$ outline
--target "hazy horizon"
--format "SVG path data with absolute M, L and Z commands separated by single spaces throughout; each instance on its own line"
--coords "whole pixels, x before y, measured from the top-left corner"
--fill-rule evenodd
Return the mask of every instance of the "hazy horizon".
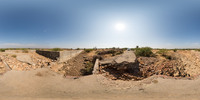
M 163 1 L 159 0 L 142 0 L 138 1 L 134 0 L 62 0 L 17 0 L 13 1 L 9 0 L 0 0 L 0 48 L 91 48 L 95 47 L 100 48 L 107 48 L 118 47 L 122 48 L 126 47 L 131 48 L 138 46 L 142 47 L 147 46 L 154 48 L 200 48 L 200 9 L 200 1 L 188 1 L 184 0 L 180 1 L 176 0 Z

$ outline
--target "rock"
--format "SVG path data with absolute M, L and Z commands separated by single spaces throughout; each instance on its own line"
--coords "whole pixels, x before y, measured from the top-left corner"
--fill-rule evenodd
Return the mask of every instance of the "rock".
M 99 63 L 104 64 L 110 64 L 108 63 L 112 64 L 117 63 L 117 64 L 126 62 L 127 63 L 135 63 L 136 61 L 136 57 L 133 51 L 126 51 L 124 54 L 117 56 L 107 59 L 104 60 Z
M 126 51 L 126 52 L 115 59 L 115 62 L 118 63 L 126 62 L 129 63 L 135 63 L 136 61 L 136 56 L 133 51 Z
M 32 65 L 34 64 L 31 57 L 29 56 L 31 55 L 19 55 L 18 57 L 17 55 L 17 60 L 22 62 L 25 63 Z
M 133 77 L 131 75 L 137 75 L 139 72 L 139 68 L 136 57 L 133 51 L 125 51 L 124 54 L 116 56 L 100 61 L 100 71 L 103 72 L 103 70 L 109 72 L 107 76 L 108 76 L 112 79 L 114 80 L 117 79 L 123 79 L 121 80 L 128 79 L 132 79 L 129 77 Z M 130 75 L 129 75 L 127 74 L 132 74 Z
M 179 76 L 179 72 L 178 71 L 173 74 L 174 77 L 178 77 Z

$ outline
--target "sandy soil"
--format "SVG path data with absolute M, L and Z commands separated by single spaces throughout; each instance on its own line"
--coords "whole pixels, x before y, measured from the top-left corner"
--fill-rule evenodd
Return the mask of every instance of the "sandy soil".
M 101 75 L 92 75 L 83 77 L 79 77 L 77 80 L 72 77 L 64 78 L 63 76 L 56 73 L 52 71 L 48 68 L 39 68 L 39 69 L 27 71 L 17 71 L 13 70 L 8 72 L 3 75 L 0 75 L 0 100 L 134 100 L 132 99 L 139 100 L 189 100 L 187 99 L 194 100 L 200 100 L 200 77 L 194 80 L 178 79 L 164 79 L 160 77 L 153 76 L 141 81 L 122 81 L 118 80 L 116 81 L 107 79 Z

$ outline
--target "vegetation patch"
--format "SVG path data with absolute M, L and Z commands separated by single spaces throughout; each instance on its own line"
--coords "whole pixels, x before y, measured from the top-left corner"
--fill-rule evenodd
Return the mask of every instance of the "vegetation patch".
M 84 51 L 88 53 L 94 50 L 92 49 L 84 49 Z
M 135 53 L 137 57 L 141 56 L 146 57 L 150 57 L 154 56 L 153 51 L 152 53 L 152 48 L 148 47 L 144 47 L 142 48 L 137 48 L 135 49 Z
M 177 52 L 177 49 L 173 49 L 174 52 Z
M 55 48 L 51 49 L 51 51 L 62 51 L 62 49 L 58 48 Z
M 23 50 L 22 53 L 28 53 L 30 51 L 26 50 Z
M 164 57 L 166 57 L 164 58 L 171 60 L 176 58 L 171 57 L 173 56 L 168 55 L 168 50 L 166 49 L 162 49 L 157 52 L 157 53 Z M 174 49 L 173 51 L 175 52 L 177 51 Z M 175 51 L 174 51 L 174 50 L 175 50 Z
M 125 51 L 122 49 L 109 49 L 111 50 L 99 51 L 97 53 L 98 55 L 102 55 L 111 54 L 113 56 L 119 55 L 123 53 Z
M 88 75 L 92 74 L 94 64 L 93 63 L 89 61 L 89 63 L 88 61 L 85 65 L 85 67 L 86 68 L 82 69 L 81 70 L 82 75 Z
M 6 49 L 0 49 L 0 52 L 5 52 Z
M 12 55 L 11 57 L 16 58 L 17 56 L 16 55 Z
M 162 56 L 166 56 L 168 52 L 168 50 L 166 49 L 162 49 L 157 52 L 157 53 L 161 55 Z

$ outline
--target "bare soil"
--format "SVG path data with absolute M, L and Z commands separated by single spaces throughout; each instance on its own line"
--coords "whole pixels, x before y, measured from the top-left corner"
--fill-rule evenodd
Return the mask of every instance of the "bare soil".
M 13 70 L 6 73 L 0 76 L 0 100 L 130 100 L 134 99 L 141 100 L 182 100 L 186 100 L 190 99 L 195 100 L 199 100 L 200 88 L 199 83 L 200 85 L 200 78 L 197 77 L 195 80 L 179 79 L 168 78 L 159 76 L 155 76 L 155 75 L 141 81 L 128 81 L 116 80 L 116 81 L 108 79 L 101 75 L 91 75 L 83 77 L 79 77 L 78 79 L 70 78 L 63 78 L 63 76 L 52 71 L 48 68 L 39 68 L 39 69 L 27 71 L 17 71 Z

